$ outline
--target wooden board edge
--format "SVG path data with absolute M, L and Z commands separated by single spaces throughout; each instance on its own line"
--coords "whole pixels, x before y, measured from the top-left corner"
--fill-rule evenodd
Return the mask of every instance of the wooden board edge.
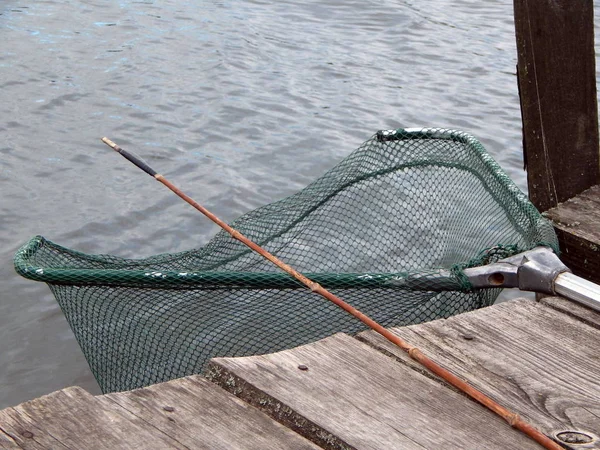
M 274 420 L 326 450 L 357 450 L 338 437 L 297 413 L 293 409 L 269 395 L 232 373 L 219 363 L 219 357 L 210 361 L 205 372 L 205 378 L 254 407 L 258 409 Z
M 56 439 L 45 430 L 37 426 L 36 419 L 27 412 L 28 405 L 36 403 L 60 394 L 64 394 L 68 396 L 76 396 L 78 395 L 93 399 L 94 397 L 81 387 L 77 386 L 72 386 L 49 393 L 40 397 L 31 399 L 17 405 L 0 410 L 0 434 L 9 438 L 15 445 L 5 446 L 5 441 L 0 440 L 0 448 L 40 448 L 46 445 L 43 441 L 39 441 L 39 436 L 45 436 L 53 441 L 54 448 L 67 448 L 63 443 Z
M 480 404 L 464 392 L 449 383 L 442 378 L 428 370 L 428 369 L 414 360 L 405 352 L 397 354 L 392 353 L 385 348 L 377 341 L 369 337 L 376 336 L 387 343 L 384 337 L 371 330 L 365 330 L 353 336 L 352 337 L 399 363 L 404 365 L 424 376 L 436 382 L 462 396 L 478 404 Z M 441 323 L 455 316 L 451 316 L 447 318 L 436 319 L 432 321 L 423 323 L 437 322 Z M 416 324 L 398 328 L 415 328 L 423 324 Z M 461 314 L 468 314 L 475 311 L 470 311 Z M 393 327 L 389 329 L 394 330 Z M 494 305 L 489 306 L 493 307 Z
M 17 410 L 18 406 L 6 408 L 0 411 L 0 425 L 4 434 L 8 436 L 15 442 L 17 446 L 11 448 L 36 449 L 41 448 L 64 449 L 69 449 L 62 442 L 51 435 L 45 430 L 38 427 L 33 419 L 24 411 Z M 52 447 L 48 447 L 46 442 L 44 442 L 44 437 L 52 441 Z
M 159 434 L 167 440 L 172 440 L 174 444 L 182 447 L 183 449 L 187 447 L 177 439 L 177 437 L 172 435 L 163 429 L 150 422 L 143 417 L 139 415 L 134 411 L 121 404 L 111 396 L 104 394 L 95 397 L 99 405 L 110 408 L 119 415 L 121 415 L 132 423 L 145 429 L 151 429 Z M 132 391 L 124 391 L 128 393 Z
M 596 283 L 600 283 L 600 247 L 592 241 L 578 235 L 572 230 L 563 228 L 554 224 L 554 228 L 558 238 L 561 251 L 560 258 L 575 274 Z
M 541 304 L 554 310 L 562 313 L 579 321 L 584 324 L 600 330 L 600 314 L 592 309 L 562 297 L 550 296 L 544 296 L 539 301 Z
M 4 430 L 0 422 L 0 449 L 22 449 L 23 447 L 18 444 L 11 434 Z
M 371 330 L 367 330 L 353 336 L 355 339 L 364 344 L 392 359 L 396 362 L 400 363 L 428 378 L 468 398 L 470 398 L 461 391 L 448 383 L 440 377 L 434 374 L 422 365 L 411 358 L 408 354 L 396 355 L 372 341 L 364 336 L 365 333 L 371 333 Z M 444 318 L 439 320 L 445 320 Z
M 188 448 L 196 448 L 197 442 L 191 443 L 181 439 L 178 434 L 182 425 L 186 430 L 197 426 L 186 419 L 182 420 L 181 409 L 175 406 L 179 402 L 172 394 L 177 393 L 190 399 L 194 398 L 206 400 L 208 395 L 212 396 L 231 413 L 238 417 L 248 414 L 246 421 L 262 427 L 266 431 L 261 435 L 268 435 L 272 441 L 282 445 L 284 440 L 290 440 L 293 446 L 288 446 L 284 448 L 317 448 L 314 444 L 289 428 L 274 420 L 263 412 L 199 374 L 195 374 L 133 390 L 106 394 L 96 397 L 105 402 L 109 402 L 142 420 L 150 427 L 158 429 L 182 446 Z M 153 419 L 162 415 L 168 422 L 178 422 L 178 428 L 169 429 Z M 202 414 L 196 414 L 188 412 L 183 414 L 191 414 L 196 417 Z M 192 409 L 188 403 L 183 409 Z M 235 448 L 240 448 L 238 442 Z M 221 445 L 216 447 L 222 448 L 222 440 Z M 137 405 L 137 409 L 132 405 Z

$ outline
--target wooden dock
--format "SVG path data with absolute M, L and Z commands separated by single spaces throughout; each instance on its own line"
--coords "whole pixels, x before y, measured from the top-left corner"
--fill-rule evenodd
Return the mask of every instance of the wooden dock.
M 212 360 L 206 377 L 193 376 L 132 391 L 93 396 L 76 386 L 0 411 L 0 448 L 45 449 L 307 449 L 538 449 L 538 445 L 489 411 L 426 372 L 403 353 L 371 331 L 354 337 L 338 334 L 317 342 L 274 354 L 242 358 L 220 358 Z M 540 301 L 516 300 L 447 319 L 393 330 L 495 400 L 522 416 L 550 437 L 569 449 L 600 448 L 600 314 L 554 296 Z

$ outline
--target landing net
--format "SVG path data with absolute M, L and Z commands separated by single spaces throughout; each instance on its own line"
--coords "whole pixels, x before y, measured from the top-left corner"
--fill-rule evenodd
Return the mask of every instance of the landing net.
M 481 265 L 545 244 L 558 251 L 554 230 L 473 137 L 457 131 L 439 129 L 401 130 L 379 132 L 323 176 L 294 195 L 245 214 L 231 224 L 243 234 L 386 327 L 403 326 L 446 317 L 492 304 L 499 293 L 498 289 L 474 291 L 461 270 Z M 273 352 L 311 342 L 338 332 L 354 334 L 364 330 L 364 324 L 305 288 L 226 233 L 220 231 L 204 248 L 140 259 L 128 259 L 107 255 L 87 255 L 58 245 L 38 235 L 21 248 L 15 256 L 15 269 L 24 277 L 48 283 L 66 317 L 103 392 L 128 390 L 201 372 L 213 356 L 244 356 Z

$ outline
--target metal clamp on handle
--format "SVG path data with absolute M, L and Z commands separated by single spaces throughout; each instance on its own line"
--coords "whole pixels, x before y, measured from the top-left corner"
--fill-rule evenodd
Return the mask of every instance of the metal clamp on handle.
M 530 291 L 552 295 L 560 295 L 594 309 L 600 312 L 600 286 L 572 274 L 570 269 L 562 263 L 550 248 L 543 247 L 538 248 L 503 259 L 495 263 L 484 266 L 466 269 L 463 271 L 475 289 L 496 287 L 509 288 L 518 288 L 524 291 Z
M 464 272 L 474 288 L 486 288 L 495 287 L 518 288 L 525 291 L 531 291 L 549 294 L 555 294 L 554 281 L 558 275 L 564 272 L 570 272 L 569 268 L 563 264 L 550 248 L 543 247 L 538 248 L 503 259 L 495 263 L 480 267 L 465 269 Z

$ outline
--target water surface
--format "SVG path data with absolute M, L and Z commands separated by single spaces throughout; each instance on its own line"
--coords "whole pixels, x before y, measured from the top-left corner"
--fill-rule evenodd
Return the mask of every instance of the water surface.
M 199 247 L 217 231 L 214 226 L 100 143 L 103 135 L 136 152 L 222 218 L 229 221 L 246 211 L 297 191 L 336 163 L 377 130 L 400 127 L 433 126 L 463 129 L 477 136 L 522 190 L 526 185 L 521 152 L 521 125 L 515 74 L 516 56 L 511 0 L 327 1 L 185 1 L 123 0 L 119 2 L 50 0 L 25 3 L 7 0 L 0 7 L 0 178 L 2 197 L 0 216 L 0 408 L 71 385 L 80 385 L 94 393 L 99 390 L 61 312 L 46 286 L 19 278 L 12 269 L 12 256 L 19 246 L 38 233 L 58 243 L 85 252 L 138 257 Z

